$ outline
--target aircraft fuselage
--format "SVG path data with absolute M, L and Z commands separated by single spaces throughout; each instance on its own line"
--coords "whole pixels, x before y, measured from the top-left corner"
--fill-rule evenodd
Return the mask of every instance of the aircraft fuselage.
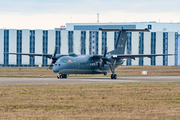
M 102 60 L 92 60 L 91 57 L 93 56 L 89 55 L 80 55 L 76 57 L 71 56 L 67 56 L 59 58 L 54 65 L 53 70 L 53 72 L 63 74 L 107 74 L 105 73 L 110 72 L 110 68 L 109 65 L 105 64 L 107 65 L 102 65 Z M 123 64 L 124 60 L 120 59 L 116 61 L 116 67 L 118 67 L 118 66 Z

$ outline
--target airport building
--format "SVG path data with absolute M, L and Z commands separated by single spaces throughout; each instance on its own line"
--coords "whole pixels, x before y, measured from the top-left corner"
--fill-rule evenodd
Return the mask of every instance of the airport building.
M 73 52 L 77 54 L 87 55 L 90 54 L 103 54 L 106 45 L 109 51 L 113 50 L 117 39 L 118 32 L 103 32 L 98 30 L 99 28 L 108 29 L 119 29 L 123 27 L 125 29 L 141 29 L 148 28 L 151 32 L 127 32 L 127 43 L 126 47 L 125 54 L 175 54 L 175 56 L 156 57 L 148 58 L 136 58 L 136 60 L 131 59 L 127 59 L 123 65 L 141 65 L 139 66 L 146 65 L 171 66 L 180 66 L 180 23 L 167 23 L 145 22 L 141 22 L 139 23 L 67 23 L 65 28 L 56 28 L 53 30 L 40 30 L 38 29 L 34 30 L 24 29 L 20 30 L 16 29 L 0 29 L 0 66 L 10 66 L 14 67 L 21 66 L 27 67 L 34 66 L 47 66 L 51 64 L 51 60 L 44 57 L 33 57 L 18 55 L 13 55 L 3 54 L 4 52 L 15 53 L 34 53 L 53 54 L 54 52 L 55 45 L 59 46 L 58 50 L 58 54 L 67 54 Z

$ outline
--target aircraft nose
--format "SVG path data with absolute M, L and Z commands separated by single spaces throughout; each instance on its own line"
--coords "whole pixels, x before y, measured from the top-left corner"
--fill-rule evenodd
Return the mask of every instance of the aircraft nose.
M 56 73 L 60 72 L 59 71 L 58 66 L 60 66 L 60 64 L 55 64 L 53 68 L 53 72 Z

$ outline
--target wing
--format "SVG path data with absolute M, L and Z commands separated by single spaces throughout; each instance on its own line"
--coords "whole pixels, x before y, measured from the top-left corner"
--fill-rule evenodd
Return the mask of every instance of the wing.
M 90 55 L 92 56 L 88 59 L 94 61 L 98 61 L 104 56 L 102 55 Z
M 159 56 L 171 56 L 175 54 L 145 54 L 131 55 L 124 55 L 118 54 L 116 55 L 112 55 L 112 58 L 118 58 L 116 59 L 121 58 L 128 58 L 135 59 L 137 57 L 150 57 L 148 58 Z
M 36 56 L 42 56 L 48 58 L 50 58 L 51 59 L 53 55 L 54 54 L 41 54 L 27 53 L 3 53 L 6 54 L 19 55 L 27 55 L 31 57 Z
M 91 58 L 95 60 L 95 59 L 99 59 L 103 57 L 103 55 L 92 55 L 92 57 Z

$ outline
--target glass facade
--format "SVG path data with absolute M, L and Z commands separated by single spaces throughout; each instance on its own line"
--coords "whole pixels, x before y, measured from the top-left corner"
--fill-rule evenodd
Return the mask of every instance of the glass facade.
M 156 54 L 156 34 L 157 33 L 153 32 L 151 34 L 151 54 Z M 156 65 L 156 57 L 152 57 L 151 60 L 151 65 Z
M 178 48 L 176 48 L 180 51 L 180 34 L 178 34 Z M 178 66 L 180 66 L 180 52 L 179 53 L 178 51 Z
M 30 48 L 29 46 L 30 49 L 30 53 L 35 53 L 35 30 L 30 30 Z M 35 57 L 29 57 L 29 59 L 30 63 L 29 63 L 31 67 L 35 66 Z
M 144 32 L 139 32 L 139 54 L 144 54 Z M 140 57 L 139 60 L 139 66 L 143 66 L 143 57 Z
M 73 53 L 74 49 L 73 51 L 73 40 L 74 42 L 73 37 L 73 31 L 68 31 L 68 53 Z
M 43 53 L 43 54 L 47 54 L 48 48 L 48 31 L 47 30 L 43 30 L 43 51 L 42 49 Z M 47 59 L 48 58 L 44 57 L 42 59 L 42 66 L 47 66 Z
M 58 46 L 57 54 L 60 54 L 61 53 L 60 49 L 61 51 L 61 31 L 56 31 L 56 36 L 55 40 L 56 38 L 55 42 L 56 44 L 54 45 Z
M 99 36 L 98 38 L 99 32 L 95 32 L 96 36 L 95 39 L 96 37 L 96 53 L 94 54 L 98 54 L 98 50 L 99 48 L 98 46 L 99 42 L 99 38 L 98 40 Z
M 178 66 L 178 33 L 176 31 L 175 36 L 175 66 Z
M 100 54 L 104 54 L 105 50 L 105 46 L 107 46 L 107 32 L 102 32 L 102 53 Z M 100 47 L 99 49 L 101 49 Z M 101 43 L 100 42 L 100 44 L 101 44 Z
M 164 32 L 163 35 L 163 54 L 168 54 L 168 32 Z M 168 65 L 168 56 L 163 56 L 163 65 L 166 66 Z
M 86 54 L 86 31 L 81 31 L 81 54 L 84 55 Z
M 131 41 L 132 35 L 131 37 L 132 33 L 131 32 L 127 32 L 127 54 L 131 54 L 132 52 L 132 46 L 130 45 L 132 45 Z M 127 66 L 131 66 L 131 58 L 127 58 L 126 64 Z
M 17 30 L 17 53 L 22 53 L 22 30 Z M 22 64 L 22 55 L 17 55 L 17 64 L 16 62 L 17 66 L 21 66 Z
M 90 56 L 92 54 L 98 54 L 98 37 L 99 33 L 98 35 L 99 32 L 95 31 L 90 31 L 89 34 L 89 52 Z
M 4 30 L 4 52 L 6 53 L 7 52 L 8 54 L 9 51 L 9 30 Z M 8 66 L 9 64 L 9 55 L 7 54 L 4 54 L 4 66 Z

